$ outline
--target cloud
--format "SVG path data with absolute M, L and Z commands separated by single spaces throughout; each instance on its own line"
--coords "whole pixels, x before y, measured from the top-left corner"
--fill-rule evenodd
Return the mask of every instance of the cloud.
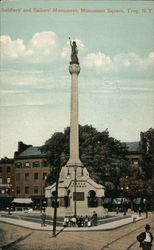
M 70 55 L 71 48 L 70 47 L 70 41 L 68 41 L 66 46 L 62 49 L 61 56 L 64 58 L 68 58 Z M 85 46 L 81 40 L 76 38 L 77 39 L 72 39 L 72 41 L 76 41 L 77 46 L 81 53 L 85 50 Z
M 27 45 L 25 44 L 24 43 L 23 39 L 17 38 L 19 39 L 13 40 L 12 40 L 10 36 L 4 35 L 0 36 L 1 52 L 2 58 L 6 60 L 14 60 L 25 59 L 33 63 L 42 61 L 43 60 L 51 60 L 52 58 L 55 54 L 57 47 L 57 37 L 55 33 L 51 31 L 46 31 L 38 33 L 40 32 L 34 34 L 32 38 Z
M 112 58 L 108 55 L 99 52 L 97 53 L 89 53 L 83 60 L 83 64 L 86 68 L 90 69 L 94 69 L 97 73 L 109 74 L 123 73 L 127 74 L 131 72 L 132 74 L 135 73 L 142 73 L 142 74 L 148 71 L 152 73 L 153 61 L 154 56 L 154 52 L 151 52 L 147 57 L 143 58 L 142 58 L 133 52 L 129 53 L 121 53 L 116 55 Z
M 1 82 L 0 95 L 6 96 L 29 93 L 49 93 L 47 92 L 53 93 L 57 93 L 62 92 L 64 95 L 64 93 L 68 93 L 69 89 L 69 75 L 54 74 L 52 71 L 34 70 L 24 71 L 26 70 L 16 70 L 10 69 L 12 70 L 2 70 L 1 73 Z
M 26 53 L 26 48 L 24 44 L 22 39 L 18 39 L 13 41 L 11 40 L 10 36 L 7 36 L 3 35 L 0 37 L 1 49 L 2 50 L 1 53 L 2 57 L 5 57 L 15 59 L 19 58 L 21 56 Z
M 28 93 L 28 91 L 14 90 L 4 89 L 0 89 L 0 94 L 3 95 L 14 95 Z

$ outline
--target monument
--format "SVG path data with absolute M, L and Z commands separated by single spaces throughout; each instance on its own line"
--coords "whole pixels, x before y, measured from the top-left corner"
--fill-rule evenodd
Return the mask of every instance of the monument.
M 70 128 L 70 154 L 69 159 L 66 165 L 62 167 L 59 178 L 58 191 L 58 201 L 57 216 L 61 217 L 62 216 L 92 216 L 93 212 L 95 211 L 99 217 L 102 217 L 105 211 L 102 205 L 102 200 L 104 196 L 104 187 L 98 184 L 91 179 L 87 170 L 82 163 L 79 158 L 79 137 L 78 110 L 78 76 L 80 72 L 80 67 L 78 57 L 78 52 L 76 42 L 70 39 L 71 53 L 71 61 L 69 67 L 69 71 L 71 75 L 71 105 Z M 47 207 L 46 211 L 48 215 L 53 215 L 54 208 L 55 192 L 56 182 L 53 185 L 46 187 L 45 194 L 47 201 Z

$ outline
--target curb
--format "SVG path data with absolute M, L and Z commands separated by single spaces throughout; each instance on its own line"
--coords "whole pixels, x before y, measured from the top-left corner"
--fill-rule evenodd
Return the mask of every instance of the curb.
M 81 229 L 77 228 L 76 230 L 70 230 L 70 228 L 66 228 L 60 227 L 62 228 L 57 229 L 57 233 L 62 231 L 65 232 L 87 232 L 102 231 L 110 231 L 123 227 L 132 223 L 134 223 L 133 221 L 130 221 L 125 224 L 117 226 L 110 228 L 104 229 L 93 227 L 95 228 L 90 227 L 90 229 L 82 228 L 84 229 L 79 228 Z M 30 230 L 35 231 L 33 230 L 41 231 L 52 232 L 52 228 L 50 229 L 36 228 L 38 229 L 29 227 L 28 226 L 15 224 L 12 222 L 0 221 L 0 222 L 4 223 L 9 224 L 23 228 L 23 227 Z M 135 223 L 142 220 L 147 218 L 144 217 L 140 219 L 135 222 Z M 105 224 L 107 224 L 106 222 Z

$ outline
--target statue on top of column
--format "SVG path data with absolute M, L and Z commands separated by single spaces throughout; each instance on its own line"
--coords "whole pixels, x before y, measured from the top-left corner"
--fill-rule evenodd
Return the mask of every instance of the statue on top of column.
M 69 37 L 71 49 L 71 60 L 70 64 L 79 64 L 78 55 L 77 57 L 78 52 L 76 42 L 74 41 L 72 42 L 70 38 L 71 37 Z

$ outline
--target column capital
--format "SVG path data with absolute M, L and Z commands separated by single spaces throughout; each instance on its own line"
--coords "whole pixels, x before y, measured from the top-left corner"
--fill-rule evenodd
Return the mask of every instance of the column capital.
M 75 74 L 73 73 L 79 74 L 80 72 L 80 66 L 77 64 L 70 64 L 69 69 L 70 74 Z

